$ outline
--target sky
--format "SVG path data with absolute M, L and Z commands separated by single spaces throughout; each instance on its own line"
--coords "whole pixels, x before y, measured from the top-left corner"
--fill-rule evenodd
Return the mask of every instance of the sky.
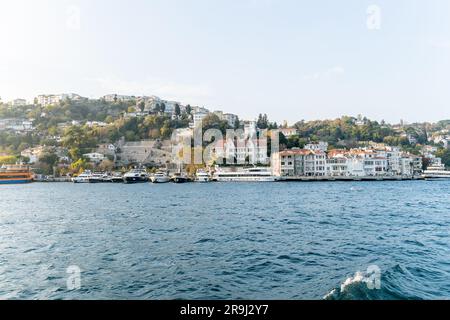
M 260 113 L 267 113 L 270 119 L 276 122 L 338 118 L 342 115 L 363 115 L 373 119 L 397 123 L 402 119 L 408 122 L 450 119 L 450 0 L 341 0 L 121 0 L 1 0 L 0 5 L 0 96 L 4 102 L 17 98 L 33 99 L 37 94 L 76 93 L 93 98 L 112 93 L 135 95 L 156 95 L 162 98 L 238 114 L 242 119 L 253 119 Z

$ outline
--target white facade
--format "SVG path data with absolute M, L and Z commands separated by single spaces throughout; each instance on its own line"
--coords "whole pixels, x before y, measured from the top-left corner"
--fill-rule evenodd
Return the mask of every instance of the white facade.
M 135 96 L 123 95 L 113 94 L 109 94 L 104 96 L 103 95 L 103 99 L 108 102 L 116 102 L 114 101 L 123 102 L 128 102 L 133 100 L 137 98 Z
M 326 142 L 321 141 L 317 143 L 313 143 L 305 145 L 304 149 L 310 150 L 313 151 L 319 151 L 326 152 L 328 149 L 328 143 Z
M 401 153 L 398 148 L 387 147 L 383 150 L 363 149 L 341 150 L 332 150 L 327 153 L 320 151 L 314 151 L 306 149 L 295 149 L 283 151 L 272 155 L 272 165 L 276 174 L 287 176 L 326 176 L 335 177 L 342 176 L 353 177 L 376 176 L 410 176 L 420 174 L 422 170 L 422 158 L 405 153 Z
M 39 159 L 43 153 L 44 149 L 45 148 L 41 146 L 39 147 L 27 149 L 21 152 L 21 156 L 24 157 L 29 158 L 29 164 L 34 164 L 38 162 L 39 160 Z
M 194 112 L 193 117 L 193 124 L 194 128 L 200 127 L 202 123 L 203 119 L 205 119 L 208 115 L 209 114 L 208 112 L 203 110 L 199 110 L 199 111 Z
M 218 142 L 215 148 L 215 158 L 219 160 L 223 158 L 224 162 L 231 161 L 234 163 L 235 160 L 239 164 L 243 164 L 247 163 L 254 164 L 269 164 L 270 160 L 267 154 L 268 150 L 267 144 L 267 140 L 263 139 L 238 139 L 236 143 L 233 140 L 229 139 L 225 141 L 222 140 Z
M 68 99 L 77 101 L 83 99 L 80 95 L 72 93 L 68 94 L 61 94 L 53 95 L 55 94 L 45 95 L 39 95 L 36 99 L 38 104 L 44 106 L 46 106 L 58 104 L 63 101 Z
M 278 129 L 284 136 L 288 138 L 289 137 L 293 136 L 298 135 L 298 130 L 295 128 L 281 128 L 279 129 Z
M 89 153 L 87 154 L 83 154 L 83 157 L 87 159 L 88 159 L 88 161 L 96 163 L 99 163 L 106 159 L 105 155 L 104 155 L 100 153 Z
M 16 99 L 10 102 L 10 104 L 11 106 L 16 107 L 25 106 L 27 105 L 27 101 L 24 99 Z

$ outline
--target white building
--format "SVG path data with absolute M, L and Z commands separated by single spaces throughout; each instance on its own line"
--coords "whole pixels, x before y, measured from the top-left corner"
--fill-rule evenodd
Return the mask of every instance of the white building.
M 29 159 L 29 164 L 34 164 L 38 162 L 43 153 L 45 148 L 42 146 L 38 146 L 40 147 L 26 149 L 21 152 L 21 157 L 25 157 Z
M 86 126 L 91 127 L 89 128 L 96 127 L 104 127 L 108 126 L 108 124 L 104 122 L 94 121 L 87 121 L 86 124 Z
M 239 120 L 238 116 L 234 114 L 228 113 L 224 113 L 223 116 L 222 120 L 227 121 L 229 126 L 234 128 Z
M 222 140 L 217 142 L 214 152 L 214 158 L 220 161 L 224 162 L 242 164 L 269 164 L 270 160 L 267 154 L 268 150 L 267 141 L 266 139 L 237 139 L 237 141 L 227 139 L 226 141 Z
M 238 120 L 238 116 L 234 114 L 228 113 L 224 113 L 221 111 L 214 111 L 214 114 L 218 116 L 220 120 L 225 121 L 227 122 L 229 127 L 235 127 L 236 123 Z
M 136 98 L 135 96 L 123 95 L 113 94 L 109 94 L 102 97 L 106 102 L 129 102 L 135 100 Z
M 277 129 L 286 137 L 289 138 L 289 137 L 298 135 L 298 130 L 295 128 L 279 128 L 281 129 Z
M 40 95 L 36 98 L 37 102 L 37 104 L 44 106 L 46 106 L 58 104 L 68 99 L 75 101 L 79 101 L 86 98 L 84 98 L 77 94 L 71 93 L 69 94 L 60 94 L 54 95 L 56 94 L 44 95 Z
M 27 101 L 24 99 L 15 99 L 11 101 L 10 104 L 12 107 L 16 107 L 25 106 L 27 105 Z
M 193 112 L 193 122 L 191 126 L 194 128 L 198 128 L 198 127 L 202 126 L 202 121 L 208 116 L 209 112 L 207 109 L 201 108 L 202 109 L 198 109 Z
M 304 149 L 314 151 L 319 151 L 326 152 L 328 149 L 328 143 L 326 142 L 321 141 L 317 143 L 312 143 L 305 145 Z
M 13 131 L 19 133 L 23 133 L 30 132 L 34 130 L 33 123 L 31 120 L 27 120 L 17 119 L 13 118 L 15 119 L 0 119 L 0 131 L 4 130 L 9 131 Z
M 87 159 L 89 161 L 95 163 L 99 163 L 106 159 L 105 155 L 100 153 L 90 153 L 86 154 L 83 154 L 83 157 Z
M 282 151 L 272 155 L 272 166 L 275 174 L 283 176 L 328 176 L 335 177 L 344 176 L 353 177 L 376 176 L 408 176 L 420 174 L 422 170 L 422 158 L 408 153 L 402 153 L 398 148 L 392 147 L 387 147 L 383 150 L 365 149 L 337 150 L 331 150 L 326 153 L 320 150 L 296 149 Z

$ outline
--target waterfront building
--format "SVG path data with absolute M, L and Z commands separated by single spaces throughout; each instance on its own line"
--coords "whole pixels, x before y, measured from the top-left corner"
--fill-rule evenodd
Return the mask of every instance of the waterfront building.
M 268 152 L 267 139 L 249 139 L 236 139 L 236 141 L 230 139 L 218 141 L 215 145 L 212 156 L 217 160 L 221 159 L 221 162 L 229 162 L 241 164 L 247 163 L 252 164 L 263 164 L 265 165 L 270 163 L 270 159 L 267 154 Z
M 376 176 L 408 176 L 419 175 L 422 171 L 422 158 L 408 153 L 401 152 L 399 148 L 395 147 L 386 147 L 378 150 L 367 148 L 361 148 L 348 150 L 342 149 L 336 149 L 325 152 L 314 146 L 309 146 L 309 149 L 296 149 L 286 150 L 272 154 L 271 163 L 275 174 L 281 176 L 293 177 L 298 176 L 314 176 L 319 177 L 323 176 L 336 177 L 353 177 Z M 322 144 L 322 149 L 326 146 Z
M 310 152 L 304 156 L 304 166 L 305 176 L 325 176 L 326 174 L 326 154 L 324 151 L 320 150 L 309 150 Z

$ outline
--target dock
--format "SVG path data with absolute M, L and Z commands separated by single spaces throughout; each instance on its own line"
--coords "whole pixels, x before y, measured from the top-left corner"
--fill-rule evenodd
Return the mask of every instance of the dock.
M 329 176 L 287 176 L 285 177 L 280 177 L 279 180 L 281 182 L 319 182 L 342 181 L 350 182 L 355 181 L 397 181 L 420 180 L 424 180 L 423 176 L 369 176 L 359 177 L 353 176 L 355 177 L 341 176 L 342 177 L 337 176 L 333 177 Z

